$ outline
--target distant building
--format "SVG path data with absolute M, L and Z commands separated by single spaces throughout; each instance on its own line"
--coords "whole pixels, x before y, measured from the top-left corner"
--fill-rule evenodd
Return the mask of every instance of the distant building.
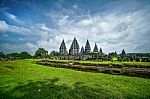
M 60 46 L 59 51 L 61 55 L 67 55 L 68 54 L 67 50 L 64 40 L 64 38 Z
M 91 48 L 90 44 L 88 40 L 86 41 L 85 50 L 83 46 L 81 47 L 81 51 L 79 47 L 79 45 L 77 40 L 74 36 L 74 38 L 69 50 L 69 54 L 68 54 L 66 46 L 64 40 L 62 42 L 60 46 L 59 53 L 61 54 L 56 58 L 61 59 L 71 59 L 86 60 L 102 60 L 100 61 L 104 60 L 108 60 L 108 59 L 107 55 L 103 55 L 105 54 L 103 53 L 101 47 L 99 52 L 96 42 L 93 50 L 94 53 L 91 52 Z M 79 53 L 79 49 L 80 51 Z
M 96 42 L 93 50 L 93 52 L 98 52 L 98 48 Z
M 124 49 L 123 49 L 121 54 L 122 56 L 126 56 L 126 53 Z
M 108 55 L 104 53 L 103 54 L 102 48 L 98 49 L 98 47 L 96 43 L 95 44 L 95 45 L 92 52 L 91 53 L 91 48 L 90 44 L 88 40 L 86 42 L 85 49 L 82 45 L 81 50 L 80 49 L 79 46 L 77 39 L 76 40 L 75 36 L 69 50 L 69 54 L 68 52 L 65 44 L 64 38 L 63 41 L 61 43 L 59 50 L 59 52 L 55 52 L 54 50 L 51 54 L 52 56 L 52 58 L 57 59 L 68 59 L 75 60 L 73 59 L 78 60 L 90 60 L 107 61 L 112 61 L 113 56 L 114 57 L 117 57 L 117 60 L 120 61 L 133 61 L 146 62 L 150 62 L 150 53 L 126 53 L 124 49 L 123 49 L 121 54 L 117 54 L 117 52 L 116 51 L 108 54 Z M 79 53 L 79 49 L 80 51 Z
M 78 55 L 79 53 L 79 46 L 77 41 L 75 37 L 74 38 L 74 39 L 71 46 L 69 50 L 69 55 Z
M 89 41 L 87 40 L 85 47 L 85 53 L 86 55 L 90 53 L 91 51 L 91 49 Z
M 84 55 L 84 47 L 82 46 L 80 53 L 80 55 Z
M 100 48 L 99 53 L 102 54 L 103 53 L 102 48 Z

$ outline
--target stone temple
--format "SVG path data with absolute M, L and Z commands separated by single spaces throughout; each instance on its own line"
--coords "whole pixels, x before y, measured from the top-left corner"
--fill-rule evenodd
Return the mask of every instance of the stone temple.
M 91 51 L 91 49 L 89 41 L 87 40 L 85 47 L 85 53 L 86 55 L 90 53 Z
M 59 52 L 55 51 L 51 51 L 53 52 L 51 58 L 55 59 L 59 59 L 76 60 L 89 60 L 106 61 L 113 61 L 113 57 L 117 57 L 117 60 L 122 61 L 140 61 L 140 62 L 142 61 L 147 62 L 145 61 L 149 62 L 150 60 L 149 56 L 147 55 L 150 55 L 149 53 L 147 54 L 146 52 L 145 54 L 141 53 L 126 53 L 124 49 L 123 49 L 121 54 L 117 54 L 116 52 L 112 52 L 107 54 L 103 53 L 102 48 L 97 46 L 96 42 L 92 51 L 89 40 L 86 41 L 85 46 L 85 47 L 83 46 L 80 48 L 79 44 L 76 38 L 74 36 L 74 38 L 70 47 L 69 52 L 67 49 L 64 39 L 62 41 L 59 48 Z M 137 58 L 138 57 L 140 58 Z
M 93 50 L 93 52 L 98 52 L 98 48 L 96 42 Z
M 70 47 L 69 52 L 70 53 L 68 53 L 65 43 L 64 38 L 63 41 L 61 43 L 59 50 L 60 55 L 59 56 L 60 59 L 94 59 L 95 56 L 97 58 L 98 56 L 96 55 L 101 55 L 100 57 L 105 54 L 102 53 L 102 49 L 100 47 L 100 51 L 98 48 L 96 42 L 94 48 L 91 52 L 91 48 L 89 40 L 86 41 L 85 47 L 82 46 L 80 50 L 80 48 L 77 40 L 75 36 Z M 99 54 L 100 53 L 102 54 Z
M 68 54 L 67 50 L 64 40 L 64 38 L 60 46 L 59 51 L 61 55 L 67 55 Z
M 74 38 L 74 39 L 71 46 L 69 50 L 69 55 L 78 55 L 79 53 L 79 45 L 75 37 Z

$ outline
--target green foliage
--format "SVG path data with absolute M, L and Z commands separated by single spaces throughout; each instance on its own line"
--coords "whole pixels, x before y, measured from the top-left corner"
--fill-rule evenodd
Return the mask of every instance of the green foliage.
M 0 58 L 5 58 L 5 54 L 2 52 L 0 52 Z
M 17 53 L 10 53 L 5 55 L 3 52 L 0 52 L 0 58 L 2 58 L 6 60 L 8 59 L 9 60 L 24 59 L 31 58 L 31 55 L 29 53 L 24 51 L 25 52 Z
M 113 52 L 112 52 L 107 55 L 111 56 L 113 58 L 118 56 L 116 52 L 117 51 Z
M 21 54 L 20 52 L 18 56 L 20 57 L 20 59 L 24 59 L 31 58 L 31 55 L 27 52 L 21 52 Z
M 18 57 L 18 53 L 8 53 L 10 54 L 6 54 L 6 58 L 8 58 L 12 60 L 20 59 Z
M 43 48 L 39 48 L 35 53 L 35 57 L 39 57 L 44 58 L 48 56 L 48 51 L 47 51 Z
M 50 54 L 50 56 L 59 56 L 60 54 L 60 53 L 56 51 L 52 51 Z
M 3 99 L 30 99 L 46 99 L 44 98 L 53 99 L 61 99 L 59 98 L 66 99 L 103 99 L 107 98 L 116 99 L 148 99 L 150 94 L 150 79 L 148 79 L 133 77 L 121 76 L 105 74 L 84 72 L 66 69 L 61 68 L 47 67 L 35 64 L 33 63 L 38 60 L 33 60 L 29 59 L 27 60 L 22 60 L 6 62 L 0 62 L 0 98 Z

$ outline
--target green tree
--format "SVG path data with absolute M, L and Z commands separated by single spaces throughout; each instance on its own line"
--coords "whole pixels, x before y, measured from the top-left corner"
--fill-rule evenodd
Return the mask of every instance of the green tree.
M 52 51 L 50 54 L 50 56 L 59 56 L 60 54 L 60 53 L 56 51 Z
M 5 58 L 5 54 L 2 52 L 0 52 L 0 58 Z
M 47 51 L 43 48 L 39 48 L 35 53 L 35 57 L 38 58 L 36 57 L 44 58 L 48 56 L 48 51 Z
M 24 52 L 19 53 L 18 57 L 21 59 L 24 59 L 31 58 L 31 55 L 27 52 L 24 51 Z
M 11 59 L 9 60 L 14 60 L 18 59 L 18 53 L 8 53 L 10 54 L 6 54 L 6 58 Z
M 118 56 L 116 51 L 114 52 L 112 52 L 108 54 L 109 56 L 113 57 L 113 58 Z

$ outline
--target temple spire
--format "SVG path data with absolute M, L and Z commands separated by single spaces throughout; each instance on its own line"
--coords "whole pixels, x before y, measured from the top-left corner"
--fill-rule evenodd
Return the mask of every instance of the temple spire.
M 65 55 L 67 55 L 68 52 L 67 51 L 66 44 L 65 46 L 64 38 L 60 46 L 59 50 L 60 54 Z
M 103 54 L 101 53 L 103 53 L 101 46 L 100 49 L 99 53 Z
M 93 52 L 98 52 L 98 48 L 96 42 L 93 50 Z
M 126 55 L 126 53 L 124 49 L 123 49 L 121 54 L 124 56 Z
M 85 48 L 85 54 L 89 54 L 91 51 L 91 49 L 89 41 L 87 40 Z
M 75 37 L 74 38 L 74 39 L 71 46 L 69 50 L 69 54 L 72 55 L 78 55 L 79 53 L 79 46 L 77 41 Z
M 82 46 L 80 53 L 80 55 L 83 55 L 84 53 L 84 47 Z

